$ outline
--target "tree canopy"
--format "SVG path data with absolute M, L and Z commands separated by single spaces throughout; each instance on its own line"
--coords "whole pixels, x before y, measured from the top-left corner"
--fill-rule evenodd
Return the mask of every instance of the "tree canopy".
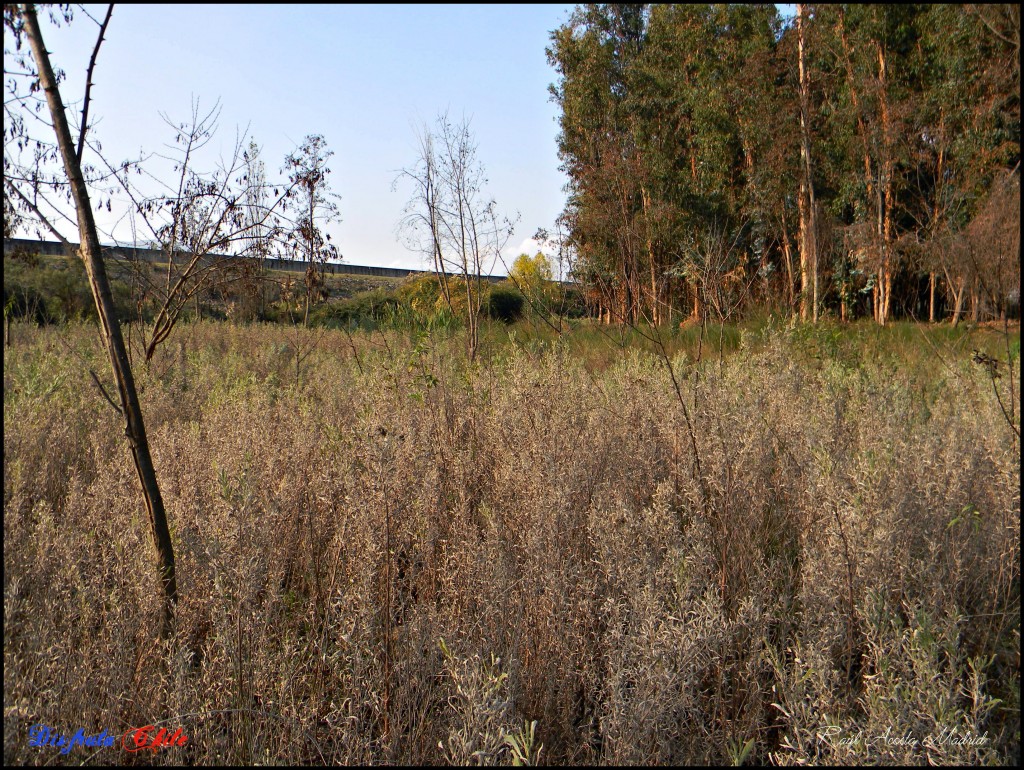
M 575 278 L 586 286 L 592 307 L 609 320 L 659 322 L 682 310 L 702 315 L 723 286 L 739 286 L 746 301 L 759 300 L 795 309 L 811 290 L 809 269 L 821 284 L 821 307 L 844 317 L 872 314 L 881 324 L 893 315 L 926 314 L 927 282 L 944 289 L 938 299 L 955 318 L 969 296 L 973 315 L 1004 313 L 1018 284 L 994 288 L 993 265 L 1012 257 L 979 253 L 961 242 L 1000 239 L 991 229 L 1019 224 L 977 220 L 987 201 L 1019 176 L 1019 12 L 1009 8 L 937 5 L 798 5 L 802 29 L 771 5 L 601 5 L 579 5 L 566 24 L 552 32 L 547 55 L 558 76 L 549 91 L 560 109 L 559 157 L 569 180 L 565 214 Z M 805 251 L 813 251 L 813 265 L 804 264 Z

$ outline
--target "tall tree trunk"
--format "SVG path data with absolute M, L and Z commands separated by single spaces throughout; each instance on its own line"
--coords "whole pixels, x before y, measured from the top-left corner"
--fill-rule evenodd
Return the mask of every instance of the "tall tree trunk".
M 816 210 L 810 147 L 810 118 L 809 79 L 806 64 L 806 52 L 804 22 L 806 6 L 798 3 L 797 12 L 800 93 L 801 149 L 802 173 L 800 219 L 801 247 L 801 318 L 806 321 L 809 315 L 815 323 L 818 317 L 818 276 Z
M 308 183 L 309 201 L 308 219 L 309 233 L 307 240 L 307 259 L 308 265 L 305 280 L 305 306 L 303 322 L 304 328 L 308 328 L 308 321 L 311 298 L 311 294 L 314 289 L 316 272 L 315 265 L 314 217 L 315 205 L 315 190 L 312 183 Z
M 659 287 L 657 281 L 655 264 L 653 260 L 653 252 L 651 252 L 651 263 L 650 276 L 651 280 L 650 289 L 650 297 L 651 319 L 652 323 L 657 326 L 661 324 L 661 317 L 659 309 Z
M 808 246 L 809 236 L 808 232 L 809 228 L 807 209 L 806 182 L 801 179 L 798 201 L 799 218 L 800 281 L 800 319 L 806 321 L 809 314 L 810 281 L 809 276 L 809 251 Z
M 473 282 L 474 278 L 472 274 L 465 275 L 467 303 L 467 352 L 469 361 L 473 362 L 479 346 L 478 322 L 479 323 L 477 302 L 474 298 Z M 479 263 L 477 263 L 476 280 L 479 281 Z M 477 296 L 479 296 L 479 287 L 477 287 Z
M 261 247 L 259 263 L 259 268 L 260 314 L 259 319 L 261 322 L 266 320 L 266 270 L 265 263 L 266 255 Z
M 884 326 L 888 320 L 890 313 L 890 304 L 892 292 L 892 270 L 887 260 L 883 275 L 883 292 L 882 307 L 880 311 L 881 320 L 880 323 Z
M 787 276 L 787 295 L 790 311 L 795 314 L 796 310 L 796 302 L 794 286 L 794 276 L 792 256 L 792 249 L 788 234 L 785 218 L 785 214 L 783 212 L 782 225 L 782 244 Z
M 164 595 L 163 612 L 160 633 L 164 637 L 171 632 L 177 596 L 174 554 L 163 502 L 152 461 L 142 414 L 131 369 L 102 258 L 101 249 L 87 189 L 65 114 L 58 86 L 40 30 L 34 5 L 25 4 L 22 13 L 32 52 L 38 66 L 40 83 L 45 93 L 58 143 L 77 213 L 80 237 L 80 250 L 99 315 L 101 330 L 117 385 L 129 443 L 145 500 L 157 556 L 159 573 Z
M 946 271 L 946 280 L 949 291 L 953 293 L 954 307 L 953 314 L 951 320 L 951 325 L 955 327 L 959 322 L 962 311 L 965 287 L 963 277 L 959 278 L 954 282 Z
M 893 219 L 892 215 L 894 204 L 893 179 L 894 164 L 892 156 L 891 123 L 886 92 L 886 65 L 884 51 L 880 43 L 876 42 L 879 67 L 879 93 L 883 138 L 883 158 L 879 191 L 880 200 L 884 198 L 884 205 L 879 204 L 879 231 L 881 250 L 881 267 L 880 276 L 882 280 L 883 294 L 878 323 L 885 325 L 889 317 L 893 269 L 892 262 Z
M 660 325 L 659 303 L 660 289 L 657 279 L 657 267 L 652 238 L 649 215 L 650 197 L 645 187 L 641 186 L 642 199 L 646 229 L 646 243 L 650 272 L 650 298 L 651 320 L 654 325 Z
M 945 130 L 944 125 L 944 111 L 940 109 L 940 116 L 938 137 L 940 142 L 936 163 L 935 182 L 933 194 L 933 206 L 930 226 L 933 234 L 938 227 L 944 183 Z M 929 274 L 929 323 L 935 323 L 936 309 L 936 296 L 937 274 L 933 269 Z
M 867 197 L 869 202 L 874 201 L 876 213 L 876 239 L 879 256 L 879 266 L 872 295 L 873 299 L 872 310 L 875 321 L 880 324 L 884 324 L 886 318 L 882 311 L 889 305 L 885 291 L 886 277 L 884 233 L 883 198 L 880 186 L 875 184 L 869 141 L 863 115 L 860 108 L 858 93 L 852 64 L 851 51 L 846 34 L 844 22 L 845 17 L 842 8 L 839 8 L 839 29 L 843 50 L 844 62 L 851 99 L 857 119 L 858 130 L 861 138 Z
M 935 323 L 936 297 L 936 275 L 934 271 L 929 273 L 929 323 Z

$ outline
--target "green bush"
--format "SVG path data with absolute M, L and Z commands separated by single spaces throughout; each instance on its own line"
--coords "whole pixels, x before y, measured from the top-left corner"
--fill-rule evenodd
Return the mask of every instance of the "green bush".
M 79 259 L 56 258 L 29 260 L 4 258 L 4 303 L 12 302 L 11 313 L 13 318 L 27 318 L 41 324 L 54 324 L 76 319 L 96 319 L 95 303 L 83 263 Z M 127 321 L 136 317 L 138 311 L 131 299 L 131 287 L 111 272 L 110 284 L 116 312 L 120 320 Z M 148 320 L 152 313 L 147 305 L 143 311 Z
M 383 289 L 376 289 L 360 293 L 349 299 L 322 304 L 310 311 L 311 324 L 339 328 L 343 326 L 357 326 L 373 328 L 388 317 L 401 302 L 394 294 Z
M 433 310 L 441 294 L 440 285 L 435 275 L 430 272 L 418 275 L 412 276 L 405 280 L 398 288 L 395 293 L 398 299 L 403 303 L 411 307 L 419 313 L 428 313 Z
M 521 318 L 524 308 L 525 300 L 522 294 L 513 288 L 499 285 L 492 288 L 485 300 L 483 309 L 488 317 L 508 323 L 512 323 Z
M 95 308 L 84 267 L 80 260 L 59 260 L 27 262 L 20 260 L 5 259 L 4 266 L 5 303 L 12 301 L 11 311 L 14 318 L 30 318 L 38 323 L 61 323 L 74 318 L 95 318 Z
M 44 324 L 49 322 L 49 318 L 46 303 L 46 298 L 33 288 L 20 285 L 9 285 L 5 283 L 4 290 L 4 307 L 9 308 L 8 315 L 14 319 L 26 319 L 31 320 L 38 324 Z

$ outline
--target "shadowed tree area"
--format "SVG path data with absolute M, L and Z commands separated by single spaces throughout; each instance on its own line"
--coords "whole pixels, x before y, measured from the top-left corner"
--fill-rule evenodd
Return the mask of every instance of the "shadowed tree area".
M 1019 314 L 1019 267 L 1009 284 L 999 263 L 1018 260 L 1008 243 L 980 259 L 969 254 L 1019 228 L 1019 216 L 998 222 L 986 213 L 989 200 L 1020 180 L 1019 11 L 1013 6 L 913 5 L 798 5 L 795 19 L 784 20 L 773 5 L 580 5 L 566 25 L 552 32 L 548 57 L 558 76 L 550 91 L 560 108 L 559 153 L 569 180 L 566 216 L 575 277 L 586 285 L 594 310 L 608 321 L 661 323 L 674 315 L 705 315 L 707 295 L 728 283 L 759 285 L 745 295 L 745 304 L 766 303 L 814 320 L 824 311 L 844 320 L 867 314 L 883 325 L 896 316 L 960 319 L 967 304 L 974 321 Z

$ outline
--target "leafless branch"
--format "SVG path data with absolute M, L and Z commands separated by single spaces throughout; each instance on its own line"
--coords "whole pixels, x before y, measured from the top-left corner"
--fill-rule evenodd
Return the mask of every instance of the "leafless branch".
M 101 394 L 110 405 L 118 414 L 123 415 L 123 411 L 112 399 L 99 379 L 94 370 L 90 368 L 89 372 L 92 378 L 99 390 Z
M 79 163 L 81 164 L 88 124 L 88 114 L 91 98 L 91 90 L 93 83 L 93 75 L 98 55 L 101 45 L 104 41 L 104 36 L 112 14 L 114 4 L 109 4 L 107 10 L 105 18 L 101 24 L 96 43 L 89 61 L 86 76 L 86 87 L 82 111 L 82 118 L 76 154 Z

